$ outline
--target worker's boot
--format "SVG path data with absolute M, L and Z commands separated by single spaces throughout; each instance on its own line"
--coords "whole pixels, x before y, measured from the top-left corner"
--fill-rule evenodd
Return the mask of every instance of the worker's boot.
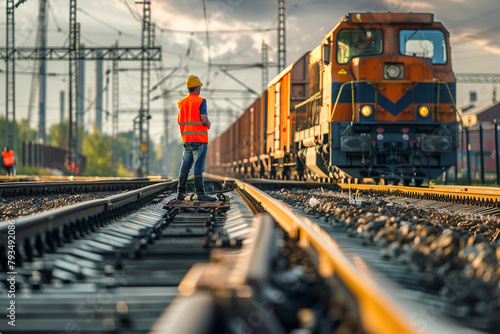
M 187 195 L 186 192 L 187 187 L 188 175 L 187 173 L 180 173 L 179 176 L 178 190 L 176 200 L 182 201 L 183 199 L 184 201 Z
M 216 201 L 217 199 L 216 197 L 212 197 L 207 195 L 205 191 L 204 185 L 203 176 L 202 174 L 198 175 L 194 175 L 194 178 L 195 192 L 199 201 Z

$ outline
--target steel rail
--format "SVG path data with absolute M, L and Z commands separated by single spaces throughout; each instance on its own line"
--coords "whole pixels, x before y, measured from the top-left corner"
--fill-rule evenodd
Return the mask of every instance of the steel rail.
M 377 185 L 345 183 L 339 183 L 338 185 L 342 190 L 358 191 L 356 190 L 378 193 L 432 200 L 445 201 L 457 203 L 469 203 L 477 205 L 488 206 L 500 206 L 500 188 L 484 187 L 454 186 L 432 186 L 428 188 L 385 185 Z
M 65 239 L 69 230 L 78 232 L 77 234 L 84 235 L 105 223 L 105 219 L 110 219 L 118 216 L 130 209 L 138 208 L 139 204 L 146 201 L 158 193 L 168 189 L 172 189 L 177 185 L 176 181 L 159 183 L 105 198 L 87 201 L 28 216 L 7 220 L 15 222 L 16 260 L 19 266 L 24 259 L 34 257 L 33 250 L 35 249 L 42 254 L 46 249 L 40 245 L 52 244 L 54 248 Z M 8 244 L 9 224 L 5 221 L 0 223 L 0 262 L 5 267 L 5 251 Z M 43 242 L 50 238 L 50 242 Z
M 0 175 L 0 182 L 11 182 L 44 181 L 86 181 L 109 180 L 167 180 L 157 176 L 151 176 L 139 178 L 140 177 L 110 177 L 88 176 L 48 176 L 26 175 L 22 175 L 12 176 Z
M 195 264 L 190 270 L 179 285 L 179 295 L 174 302 L 171 307 L 167 308 L 149 334 L 164 333 L 174 333 L 197 334 L 213 333 L 216 316 L 214 310 L 218 309 L 217 300 L 227 307 L 233 311 L 237 309 L 243 313 L 259 312 L 256 308 L 242 308 L 240 303 L 232 301 L 230 296 L 237 296 L 247 302 L 251 299 L 254 306 L 258 299 L 259 292 L 269 279 L 272 265 L 272 259 L 278 251 L 275 242 L 275 234 L 274 221 L 269 214 L 261 214 L 256 216 L 252 226 L 253 234 L 250 238 L 253 242 L 245 244 L 239 254 L 228 255 L 223 252 L 212 251 L 211 258 L 217 258 L 216 262 Z M 281 326 L 273 315 L 268 314 L 259 331 L 263 333 L 284 334 Z M 197 304 L 202 304 L 206 306 L 200 308 Z
M 236 186 L 258 200 L 264 208 L 292 238 L 298 238 L 300 246 L 306 247 L 310 245 L 317 249 L 319 260 L 319 273 L 326 278 L 337 274 L 346 285 L 355 295 L 359 303 L 361 316 L 363 325 L 367 332 L 376 333 L 417 333 L 417 329 L 409 325 L 409 316 L 403 312 L 401 307 L 379 287 L 371 277 L 359 269 L 344 256 L 335 242 L 322 230 L 316 225 L 306 221 L 296 215 L 285 205 L 250 185 L 236 180 Z
M 0 183 L 0 197 L 4 197 L 24 195 L 51 193 L 57 193 L 90 192 L 95 191 L 124 190 L 136 189 L 161 182 L 166 182 L 162 179 L 137 178 L 125 179 L 109 179 L 83 178 L 79 179 L 62 181 L 35 181 L 31 180 L 26 182 L 8 182 Z

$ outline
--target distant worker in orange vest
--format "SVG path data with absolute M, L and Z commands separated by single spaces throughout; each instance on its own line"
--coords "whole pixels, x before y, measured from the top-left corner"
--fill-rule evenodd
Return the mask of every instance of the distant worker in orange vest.
M 192 75 L 187 78 L 186 85 L 189 91 L 189 95 L 178 101 L 179 112 L 178 117 L 178 122 L 183 143 L 183 158 L 180 170 L 177 196 L 177 200 L 184 200 L 186 196 L 187 181 L 190 170 L 194 163 L 194 180 L 195 190 L 198 200 L 203 201 L 217 201 L 215 197 L 208 196 L 205 191 L 203 177 L 208 144 L 208 130 L 211 124 L 208 118 L 207 111 L 207 104 L 205 99 L 199 96 L 203 85 L 197 76 Z
M 7 146 L 4 148 L 4 152 L 2 152 L 2 157 L 3 165 L 6 170 L 8 175 L 12 175 L 14 165 L 15 161 L 14 156 L 14 151 L 9 149 Z

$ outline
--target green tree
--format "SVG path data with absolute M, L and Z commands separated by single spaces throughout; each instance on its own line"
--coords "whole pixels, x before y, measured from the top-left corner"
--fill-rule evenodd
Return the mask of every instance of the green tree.
M 98 130 L 94 128 L 90 134 L 83 135 L 82 154 L 86 156 L 87 160 L 86 168 L 84 174 L 87 176 L 116 176 L 116 172 L 112 169 L 112 161 L 111 138 L 108 136 L 102 136 Z
M 61 124 L 55 124 L 51 126 L 47 134 L 46 143 L 46 144 L 50 146 L 62 148 L 67 149 L 68 143 L 68 136 L 67 125 L 68 124 L 65 123 Z

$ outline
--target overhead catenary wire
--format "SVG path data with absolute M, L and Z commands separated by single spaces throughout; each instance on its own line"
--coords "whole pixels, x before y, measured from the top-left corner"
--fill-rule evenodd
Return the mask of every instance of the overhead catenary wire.
M 262 28 L 248 29 L 226 30 L 212 30 L 211 29 L 210 34 L 239 34 L 246 33 L 267 32 L 274 31 L 278 28 L 276 27 L 270 27 L 268 28 Z M 167 32 L 185 34 L 206 34 L 206 30 L 199 31 L 195 31 L 181 30 L 158 27 L 158 29 L 162 32 Z
M 114 31 L 118 32 L 118 34 L 121 38 L 121 36 L 126 36 L 134 38 L 138 37 L 137 36 L 130 34 L 125 33 L 116 27 L 101 19 L 85 10 L 79 7 L 78 6 L 77 10 L 87 16 L 91 18 Z
M 57 19 L 54 11 L 52 6 L 51 5 L 49 1 L 47 5 L 48 6 L 49 12 L 49 14 L 55 24 L 57 28 L 57 31 L 66 35 L 68 35 L 68 34 L 67 30 L 63 29 L 59 23 Z M 66 46 L 69 41 L 69 36 L 67 36 L 63 44 L 63 46 Z
M 208 68 L 207 81 L 207 85 L 209 85 L 210 77 L 211 63 L 210 44 L 210 40 L 209 25 L 207 11 L 206 4 L 206 0 L 202 0 L 203 4 L 204 19 L 205 21 L 206 38 L 208 57 Z
M 448 28 L 452 28 L 458 26 L 464 26 L 464 23 L 469 22 L 476 22 L 481 19 L 483 19 L 488 16 L 490 16 L 499 12 L 500 10 L 499 8 L 498 10 L 490 11 L 492 10 L 483 13 L 477 16 L 471 17 L 468 18 L 464 20 L 460 20 L 456 22 L 448 24 L 447 25 Z
M 139 22 L 142 22 L 142 17 L 138 12 L 133 10 L 133 9 L 129 4 L 127 0 L 122 0 L 122 1 L 126 6 L 133 18 Z
M 51 16 L 59 32 L 67 34 L 68 32 L 67 30 L 62 28 L 61 26 L 62 26 L 56 16 L 54 6 L 52 6 L 50 2 L 47 5 L 49 9 L 49 13 Z

